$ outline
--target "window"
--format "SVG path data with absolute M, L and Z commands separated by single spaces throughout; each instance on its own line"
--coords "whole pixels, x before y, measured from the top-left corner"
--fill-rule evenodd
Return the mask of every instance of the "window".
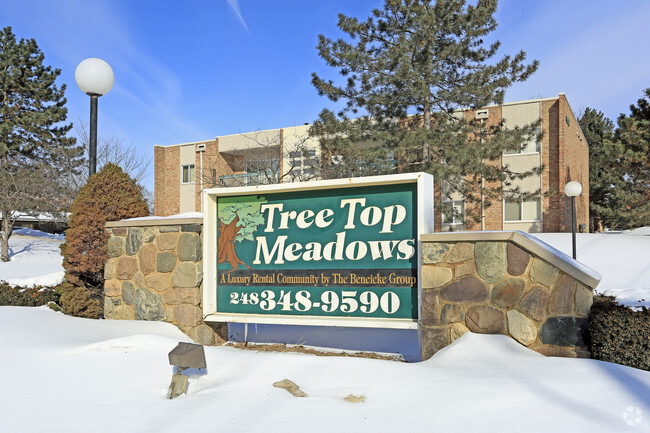
M 541 220 L 541 200 L 538 198 L 530 198 L 528 199 L 518 200 L 506 199 L 504 206 L 504 220 L 507 222 L 522 221 L 537 221 Z
M 529 137 L 522 145 L 520 149 L 512 150 L 505 150 L 504 155 L 522 154 L 529 153 L 539 153 L 541 144 L 540 135 L 541 130 L 537 129 L 532 137 Z
M 464 215 L 465 211 L 464 206 L 464 201 L 447 201 L 442 203 L 442 223 L 448 225 L 460 225 L 464 224 Z
M 189 164 L 187 165 L 182 165 L 182 183 L 194 183 L 195 181 L 195 165 L 193 164 Z
M 297 150 L 289 153 L 289 161 L 291 170 L 291 174 L 293 179 L 299 178 L 301 180 L 305 180 L 311 178 L 316 174 L 313 167 L 317 165 L 316 154 L 316 150 Z
M 211 186 L 213 187 L 217 186 L 217 172 L 216 168 L 211 168 L 210 172 L 211 174 Z

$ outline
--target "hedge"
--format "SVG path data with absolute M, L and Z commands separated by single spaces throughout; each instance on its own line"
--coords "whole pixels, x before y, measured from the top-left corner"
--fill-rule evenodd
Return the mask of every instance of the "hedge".
M 3 281 L 0 281 L 0 306 L 38 306 L 47 304 L 51 302 L 59 303 L 60 294 L 53 288 L 39 286 L 29 287 L 13 286 Z
M 650 310 L 644 307 L 638 311 L 618 304 L 613 297 L 597 296 L 594 300 L 589 319 L 590 347 L 592 358 L 650 371 Z

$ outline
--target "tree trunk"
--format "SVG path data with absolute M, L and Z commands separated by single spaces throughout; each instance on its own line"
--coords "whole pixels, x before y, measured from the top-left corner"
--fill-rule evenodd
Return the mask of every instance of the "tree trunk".
M 0 233 L 0 259 L 4 262 L 10 261 L 8 241 L 12 233 L 12 225 L 10 219 L 7 214 L 3 213 L 0 230 L 3 233 Z
M 227 225 L 220 220 L 219 221 L 220 227 L 219 229 L 220 233 L 217 241 L 218 249 L 218 264 L 228 262 L 231 266 L 233 271 L 238 269 L 240 263 L 249 269 L 253 269 L 245 263 L 237 256 L 235 248 L 235 240 L 241 227 L 236 226 L 240 219 L 237 214 L 234 219 Z
M 431 129 L 431 106 L 429 103 L 425 103 L 423 110 L 424 110 L 423 117 L 423 125 L 424 129 L 429 130 Z M 423 143 L 422 153 L 423 165 L 426 168 L 427 167 L 430 159 L 429 143 Z

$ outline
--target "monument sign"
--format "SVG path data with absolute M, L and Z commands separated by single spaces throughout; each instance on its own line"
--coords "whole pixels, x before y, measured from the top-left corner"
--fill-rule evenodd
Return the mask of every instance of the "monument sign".
M 235 188 L 221 188 L 206 190 L 204 197 L 204 309 L 206 320 L 231 322 L 405 328 L 417 328 L 420 290 L 419 277 L 420 259 L 419 234 L 433 232 L 433 181 L 431 176 L 423 173 Z

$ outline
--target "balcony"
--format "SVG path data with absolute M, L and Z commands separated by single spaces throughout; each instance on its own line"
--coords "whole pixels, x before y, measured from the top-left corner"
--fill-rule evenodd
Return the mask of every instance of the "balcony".
M 219 177 L 219 187 L 235 187 L 261 185 L 278 183 L 278 178 L 277 173 L 269 174 L 257 172 L 259 173 L 250 173 L 227 175 L 223 175 Z

